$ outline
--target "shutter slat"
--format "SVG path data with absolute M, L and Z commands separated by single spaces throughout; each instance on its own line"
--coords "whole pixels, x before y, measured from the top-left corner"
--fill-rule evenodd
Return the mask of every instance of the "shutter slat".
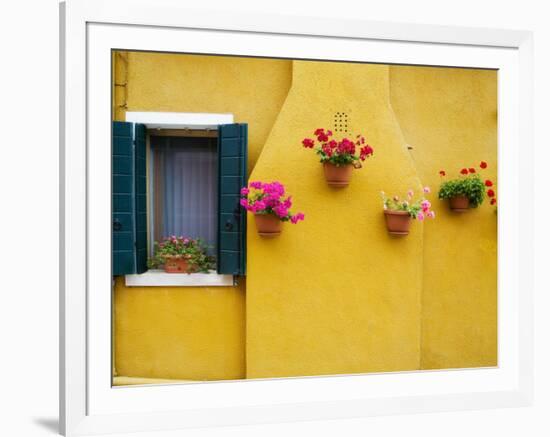
M 247 173 L 247 147 L 248 137 L 246 124 L 219 125 L 218 140 L 219 171 L 218 178 L 219 182 L 218 197 L 218 245 L 217 249 L 218 259 L 218 273 L 223 274 L 244 275 L 246 271 L 246 216 L 241 209 L 239 203 L 240 188 L 246 185 Z

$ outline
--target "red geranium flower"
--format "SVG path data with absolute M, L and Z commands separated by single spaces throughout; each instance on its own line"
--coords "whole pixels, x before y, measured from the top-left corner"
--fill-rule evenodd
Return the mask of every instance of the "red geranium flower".
M 324 130 L 323 128 L 319 128 L 314 131 L 314 135 L 317 136 L 324 134 Z
M 314 141 L 312 139 L 306 138 L 302 141 L 304 147 L 307 148 L 313 148 L 314 146 Z
M 468 169 L 464 168 L 459 172 L 464 175 L 467 174 L 468 174 Z
M 468 169 L 469 173 L 475 173 L 476 172 L 475 168 L 470 168 Z
M 447 173 L 443 170 L 440 170 L 439 173 L 440 176 L 445 176 L 446 174 Z
M 490 188 L 487 192 L 487 195 L 492 198 L 493 197 L 495 196 L 495 192 L 491 189 Z
M 363 162 L 368 156 L 372 156 L 373 154 L 373 149 L 371 146 L 367 145 L 366 146 L 360 149 L 360 158 Z
M 496 202 L 496 198 L 492 198 L 490 202 L 491 205 L 494 205 Z
M 485 186 L 489 187 L 493 186 L 493 185 L 492 181 L 488 180 L 485 181 Z
M 481 161 L 480 166 L 480 168 L 484 169 L 487 168 L 487 163 L 485 161 Z
M 322 151 L 329 157 L 333 156 L 332 155 L 332 150 L 330 146 L 326 144 L 322 147 Z

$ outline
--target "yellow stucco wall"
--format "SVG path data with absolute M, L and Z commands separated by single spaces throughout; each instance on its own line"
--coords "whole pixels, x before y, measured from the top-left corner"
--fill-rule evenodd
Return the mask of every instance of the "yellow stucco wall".
M 415 223 L 408 238 L 391 238 L 387 234 L 382 213 L 380 191 L 406 193 L 408 188 L 418 189 L 420 184 L 389 102 L 389 68 L 385 66 L 314 62 L 295 62 L 292 87 L 250 180 L 282 180 L 293 197 L 296 209 L 306 213 L 305 221 L 295 226 L 286 224 L 283 234 L 278 239 L 264 240 L 256 234 L 252 217 L 249 216 L 247 291 L 247 376 L 252 378 L 291 375 L 308 375 L 418 369 L 420 362 L 420 307 L 422 276 L 422 224 Z M 354 171 L 351 186 L 340 190 L 330 189 L 324 180 L 321 165 L 312 151 L 303 149 L 300 141 L 317 127 L 332 127 L 334 112 L 348 112 L 351 130 L 355 133 L 363 133 L 375 150 L 375 156 L 360 170 Z
M 236 122 L 245 122 L 249 124 L 249 171 L 253 167 L 288 92 L 290 86 L 292 66 L 291 61 L 249 58 L 190 55 L 185 56 L 159 53 L 127 52 L 127 70 L 127 111 L 233 113 Z
M 461 216 L 450 215 L 445 204 L 436 200 L 439 169 L 474 165 L 482 159 L 492 164 L 487 176 L 496 177 L 496 76 L 494 72 L 254 59 L 129 52 L 115 55 L 115 70 L 114 117 L 122 121 L 126 111 L 231 112 L 237 121 L 249 123 L 249 169 L 252 179 L 282 180 L 294 198 L 296 209 L 305 212 L 307 220 L 295 226 L 287 224 L 280 238 L 261 241 L 249 216 L 247 284 L 238 287 L 194 288 L 126 288 L 119 279 L 115 288 L 115 324 L 114 335 L 116 375 L 124 377 L 196 380 L 345 373 L 494 365 L 496 361 L 496 216 L 488 204 Z M 312 152 L 301 147 L 300 140 L 317 127 L 332 127 L 334 112 L 348 112 L 350 131 L 365 134 L 376 154 L 362 169 L 354 172 L 350 187 L 335 191 L 325 185 L 321 166 Z M 404 194 L 409 187 L 418 190 L 424 183 L 433 186 L 432 198 L 438 217 L 434 222 L 415 223 L 408 238 L 390 238 L 385 231 L 379 190 Z
M 239 379 L 245 376 L 244 332 L 245 328 L 244 286 L 232 287 L 124 287 L 123 278 L 117 278 L 115 290 L 115 362 L 117 375 L 129 377 L 140 377 L 185 380 Z
M 451 213 L 445 201 L 437 201 L 434 205 L 438 213 L 437 220 L 425 227 L 424 244 L 422 316 L 422 369 L 461 367 L 493 366 L 497 364 L 497 218 L 494 208 L 487 203 L 464 214 Z M 496 183 L 497 173 L 497 71 L 400 66 L 390 68 L 391 101 L 407 142 L 413 146 L 412 154 L 416 167 L 423 182 L 436 188 L 441 181 L 438 172 L 441 168 L 456 175 L 461 167 L 477 167 L 482 159 L 490 165 L 482 174 Z
M 242 283 L 237 287 L 176 287 L 128 288 L 119 280 L 115 289 L 114 366 L 116 375 L 155 378 L 192 379 L 232 379 L 245 377 L 245 287 Z M 291 61 L 282 61 L 204 56 L 182 56 L 171 54 L 132 52 L 115 52 L 114 57 L 114 103 L 113 112 L 115 120 L 124 120 L 126 111 L 208 112 L 234 114 L 235 122 L 249 122 L 249 170 L 253 166 L 290 87 L 291 75 Z

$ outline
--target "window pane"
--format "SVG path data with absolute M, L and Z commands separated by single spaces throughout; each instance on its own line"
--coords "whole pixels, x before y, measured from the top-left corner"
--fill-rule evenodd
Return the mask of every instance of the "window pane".
M 153 212 L 152 219 L 154 239 L 158 241 L 164 236 L 173 235 L 201 239 L 211 247 L 210 252 L 214 253 L 216 241 L 217 229 L 217 147 L 215 138 L 159 137 L 151 136 L 151 146 L 153 153 L 153 185 L 152 189 L 153 201 Z

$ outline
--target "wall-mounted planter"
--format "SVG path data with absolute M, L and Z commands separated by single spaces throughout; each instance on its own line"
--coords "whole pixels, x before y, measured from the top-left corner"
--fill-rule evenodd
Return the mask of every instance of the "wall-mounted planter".
M 459 196 L 455 197 L 449 198 L 449 201 L 450 209 L 455 212 L 465 212 L 469 210 L 470 206 L 470 202 L 468 197 L 464 196 Z
M 384 214 L 387 228 L 389 235 L 404 236 L 408 235 L 412 219 L 409 213 L 405 211 L 398 211 L 384 210 Z
M 170 257 L 166 256 L 164 264 L 164 269 L 166 273 L 190 273 L 194 270 L 194 266 L 189 263 L 187 259 L 177 256 Z
M 353 165 L 349 164 L 337 166 L 329 162 L 323 163 L 325 178 L 329 186 L 337 188 L 342 188 L 348 186 L 350 182 L 351 176 L 353 169 Z
M 255 223 L 257 230 L 258 234 L 262 237 L 267 238 L 272 238 L 276 237 L 280 235 L 282 231 L 282 222 L 279 218 L 272 214 L 255 214 Z

